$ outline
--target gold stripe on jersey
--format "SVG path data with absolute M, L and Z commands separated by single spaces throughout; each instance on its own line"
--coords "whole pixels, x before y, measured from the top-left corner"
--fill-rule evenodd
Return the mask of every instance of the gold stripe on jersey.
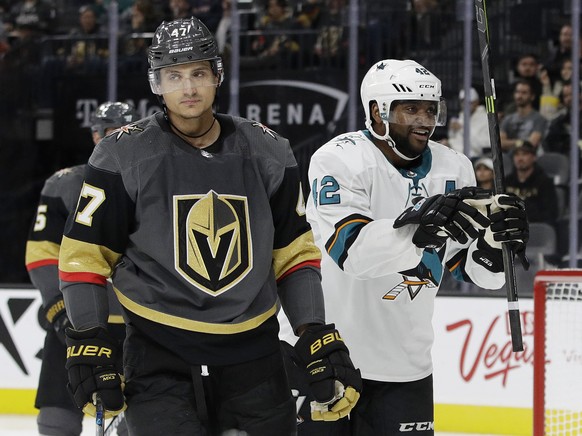
M 198 321 L 164 313 L 141 305 L 130 299 L 115 287 L 113 288 L 122 306 L 134 313 L 150 321 L 184 330 L 212 334 L 234 334 L 249 331 L 255 329 L 271 317 L 276 314 L 277 308 L 277 303 L 265 312 L 255 317 L 239 323 L 213 323 Z
M 110 324 L 124 324 L 125 321 L 121 315 L 109 315 L 107 322 Z
M 288 271 L 294 267 L 302 263 L 316 260 L 317 261 L 321 261 L 321 252 L 314 243 L 312 231 L 310 230 L 297 238 L 287 246 L 280 249 L 273 250 L 273 265 L 275 276 L 277 280 Z
M 110 277 L 114 266 L 122 255 L 115 252 L 107 248 L 107 247 L 80 241 L 63 236 L 59 261 L 59 270 L 68 273 L 90 273 L 99 275 L 105 277 Z
M 26 245 L 26 249 L 25 264 L 28 265 L 33 263 L 50 259 L 58 259 L 59 255 L 60 245 L 53 242 L 47 241 L 35 241 L 29 240 Z

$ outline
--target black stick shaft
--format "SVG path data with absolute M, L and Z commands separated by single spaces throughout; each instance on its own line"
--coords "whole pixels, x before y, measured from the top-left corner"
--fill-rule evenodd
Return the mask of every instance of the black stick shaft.
M 102 402 L 100 397 L 96 392 L 94 395 L 94 401 L 96 408 L 96 436 L 104 436 L 104 410 Z
M 505 192 L 503 161 L 498 119 L 496 108 L 495 82 L 491 70 L 491 65 L 488 22 L 485 0 L 474 0 L 483 76 L 486 108 L 488 117 L 489 133 L 491 142 L 492 156 L 494 171 L 494 187 L 497 194 Z M 517 285 L 515 277 L 515 270 L 513 254 L 508 244 L 503 244 L 502 248 L 504 269 L 505 273 L 510 329 L 512 341 L 513 351 L 523 351 L 523 346 L 518 299 Z

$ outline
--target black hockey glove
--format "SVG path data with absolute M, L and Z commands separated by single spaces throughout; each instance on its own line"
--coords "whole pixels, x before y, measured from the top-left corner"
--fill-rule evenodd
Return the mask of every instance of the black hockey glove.
M 96 327 L 86 330 L 79 331 L 68 328 L 66 332 L 67 354 L 66 368 L 68 372 L 69 382 L 68 387 L 73 395 L 76 405 L 89 415 L 95 416 L 95 406 L 93 402 L 94 394 L 99 394 L 105 411 L 105 418 L 110 418 L 122 412 L 126 407 L 123 391 L 123 381 L 115 366 L 117 355 L 117 348 L 116 341 L 102 328 Z
M 412 206 L 406 209 L 395 221 L 393 227 L 399 228 L 409 224 L 416 224 L 420 225 L 413 235 L 412 241 L 418 248 L 440 248 L 450 238 L 462 244 L 468 242 L 469 238 L 476 239 L 479 235 L 479 230 L 488 227 L 491 222 L 481 210 L 465 201 L 470 200 L 482 202 L 491 202 L 492 195 L 490 191 L 474 187 L 467 187 L 455 190 L 443 195 L 437 195 L 421 199 Z
M 309 326 L 299 338 L 295 346 L 295 350 L 300 361 L 301 366 L 306 368 L 309 385 L 316 401 L 311 401 L 311 415 L 313 421 L 335 421 L 348 415 L 358 401 L 362 387 L 360 371 L 355 368 L 349 356 L 349 351 L 334 324 Z
M 473 259 L 478 263 L 493 272 L 502 272 L 503 268 L 502 251 L 501 252 L 502 243 L 509 243 L 512 251 L 517 256 L 525 270 L 529 269 L 529 261 L 525 253 L 526 245 L 529 239 L 529 226 L 524 202 L 514 194 L 499 194 L 494 197 L 489 216 L 491 224 L 482 234 L 477 243 L 477 250 L 473 252 Z
M 58 296 L 48 303 L 46 307 L 41 306 L 39 310 L 39 322 L 42 328 L 48 331 L 51 329 L 55 331 L 59 340 L 65 345 L 65 329 L 72 326 L 66 313 L 64 301 L 62 296 Z

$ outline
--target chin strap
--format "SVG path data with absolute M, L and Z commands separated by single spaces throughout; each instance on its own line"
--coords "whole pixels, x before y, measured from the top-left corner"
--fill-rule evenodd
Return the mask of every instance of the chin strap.
M 382 141 L 386 141 L 390 147 L 398 156 L 404 160 L 408 161 L 412 161 L 418 158 L 420 155 L 411 158 L 405 155 L 398 150 L 394 141 L 389 135 L 389 127 L 388 122 L 382 120 L 386 128 L 386 132 L 383 136 L 376 133 L 372 126 L 370 119 L 365 122 L 366 129 L 367 128 L 371 135 L 377 139 Z

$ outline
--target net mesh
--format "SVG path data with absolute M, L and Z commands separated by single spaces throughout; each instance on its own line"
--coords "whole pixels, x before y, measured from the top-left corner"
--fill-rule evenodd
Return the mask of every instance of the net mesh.
M 546 282 L 545 287 L 545 348 L 544 379 L 544 435 L 582 435 L 582 283 L 575 282 L 576 278 L 582 281 L 582 277 L 577 277 L 565 282 Z

